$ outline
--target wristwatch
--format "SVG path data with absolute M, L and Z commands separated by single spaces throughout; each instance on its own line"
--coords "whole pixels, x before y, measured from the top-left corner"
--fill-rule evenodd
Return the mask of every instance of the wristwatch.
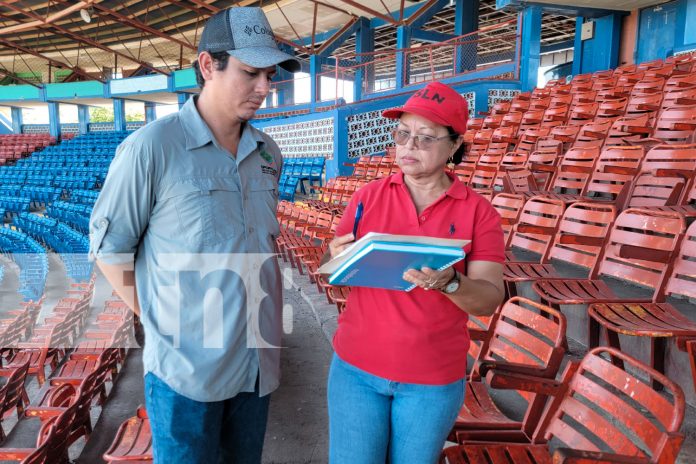
M 459 288 L 460 284 L 459 274 L 455 269 L 455 273 L 453 278 L 443 287 L 439 290 L 446 294 L 452 294 L 456 292 Z

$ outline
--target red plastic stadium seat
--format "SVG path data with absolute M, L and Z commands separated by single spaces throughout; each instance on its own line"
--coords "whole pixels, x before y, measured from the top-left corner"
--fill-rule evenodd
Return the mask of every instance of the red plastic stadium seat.
M 555 377 L 563 360 L 566 323 L 565 317 L 555 310 L 524 298 L 516 297 L 505 302 L 489 329 L 490 334 L 483 343 L 479 354 L 466 385 L 465 403 L 461 409 L 452 431 L 451 439 L 456 441 L 476 439 L 490 440 L 492 436 L 500 438 L 505 435 L 513 435 L 533 432 L 538 422 L 545 398 L 536 399 L 536 395 L 520 392 L 524 399 L 529 403 L 524 421 L 512 420 L 497 408 L 489 393 L 487 383 L 482 380 L 479 373 L 481 368 L 490 369 L 496 366 L 505 369 L 551 379 Z
M 561 382 L 494 368 L 486 376 L 493 387 L 524 389 L 537 394 L 550 396 L 551 400 L 540 421 L 540 425 L 533 435 L 524 437 L 524 443 L 492 439 L 485 442 L 469 441 L 444 449 L 439 463 L 460 464 L 478 463 L 497 464 L 511 464 L 530 463 L 540 464 L 563 463 L 615 462 L 655 464 L 673 462 L 679 453 L 684 437 L 679 431 L 684 419 L 685 407 L 684 394 L 677 384 L 637 360 L 610 348 L 596 348 L 588 353 L 580 363 L 571 362 L 564 373 Z M 663 385 L 670 396 L 665 396 L 650 387 L 651 379 Z M 632 368 L 623 371 L 609 360 L 619 360 Z M 552 439 L 557 441 L 553 454 L 548 443 Z

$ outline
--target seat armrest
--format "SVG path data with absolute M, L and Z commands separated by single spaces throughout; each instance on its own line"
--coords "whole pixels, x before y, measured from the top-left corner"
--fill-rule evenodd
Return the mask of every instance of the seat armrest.
M 486 374 L 486 379 L 490 387 L 500 389 L 512 389 L 553 396 L 557 395 L 562 387 L 561 383 L 555 380 L 541 377 L 534 375 L 529 375 L 518 373 L 513 373 L 502 369 L 489 369 Z
M 620 246 L 619 253 L 619 257 L 629 259 L 634 259 L 660 263 L 669 263 L 672 257 L 672 252 L 667 250 L 661 250 L 631 245 L 624 244 Z
M 679 177 L 688 180 L 693 176 L 693 171 L 684 170 L 676 169 L 669 169 L 662 168 L 656 169 L 653 173 L 655 177 Z
M 478 362 L 478 369 L 482 377 L 487 374 L 486 373 L 492 370 L 500 371 L 504 374 L 518 374 L 538 378 L 544 378 L 555 377 L 558 369 L 545 369 L 540 366 L 534 366 L 503 361 L 489 360 L 485 360 Z
M 608 464 L 612 463 L 623 464 L 648 464 L 652 462 L 649 458 L 621 455 L 612 453 L 589 451 L 565 448 L 559 448 L 554 452 L 553 459 L 553 463 L 564 464 L 589 464 L 604 463 Z
M 631 168 L 622 166 L 610 165 L 604 165 L 602 171 L 604 173 L 611 174 L 630 175 L 635 176 L 638 172 L 638 168 Z
M 604 244 L 605 238 L 603 237 L 590 237 L 581 235 L 569 234 L 562 233 L 559 238 L 559 244 L 567 244 L 589 246 L 595 246 L 599 247 Z
M 556 229 L 551 227 L 546 227 L 529 224 L 523 224 L 518 224 L 516 231 L 522 233 L 530 233 L 551 236 L 556 232 Z

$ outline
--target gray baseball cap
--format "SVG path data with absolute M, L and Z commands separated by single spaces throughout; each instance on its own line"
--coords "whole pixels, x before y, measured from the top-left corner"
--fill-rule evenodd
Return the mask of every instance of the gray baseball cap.
M 208 20 L 203 31 L 198 47 L 198 53 L 206 51 L 211 53 L 225 51 L 231 56 L 254 68 L 262 68 L 277 65 L 290 72 L 296 72 L 300 70 L 300 62 L 292 56 L 279 50 L 271 27 L 262 9 L 257 7 L 233 7 L 217 13 Z

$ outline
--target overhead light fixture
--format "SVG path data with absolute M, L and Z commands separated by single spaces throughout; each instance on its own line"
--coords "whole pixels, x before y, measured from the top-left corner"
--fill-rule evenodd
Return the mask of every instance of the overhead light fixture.
M 88 9 L 81 9 L 80 12 L 80 16 L 85 23 L 90 23 L 92 19 L 90 13 L 86 10 Z

